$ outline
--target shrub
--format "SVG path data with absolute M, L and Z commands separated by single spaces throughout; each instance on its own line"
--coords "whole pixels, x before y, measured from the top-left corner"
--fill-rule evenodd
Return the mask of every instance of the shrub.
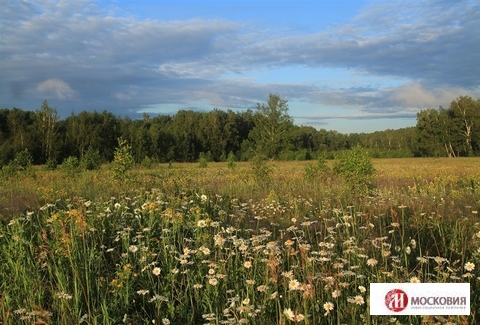
M 28 149 L 24 149 L 24 150 L 16 154 L 15 158 L 13 163 L 20 169 L 23 170 L 27 170 L 32 165 L 33 161 L 33 157 L 31 153 L 30 153 Z
M 118 146 L 115 150 L 114 155 L 114 159 L 112 163 L 112 168 L 113 178 L 117 180 L 125 180 L 128 176 L 128 171 L 132 168 L 134 164 L 134 160 L 133 156 L 131 152 L 131 147 L 126 140 L 121 137 L 118 140 Z
M 66 173 L 69 177 L 75 177 L 79 170 L 80 163 L 78 158 L 74 156 L 70 156 L 64 160 L 62 164 L 62 168 Z
M 319 156 L 316 164 L 310 163 L 312 164 L 308 164 L 305 168 L 305 179 L 310 180 L 312 180 L 316 178 L 324 176 L 330 172 L 330 169 L 327 164 L 326 160 L 326 156 L 322 154 L 322 155 Z
M 85 170 L 95 170 L 100 168 L 102 162 L 100 154 L 98 150 L 99 149 L 95 150 L 93 148 L 89 147 L 82 157 L 80 163 L 81 167 Z
M 201 152 L 199 156 L 198 163 L 199 163 L 199 167 L 202 168 L 206 168 L 207 166 L 207 155 L 204 154 L 206 153 Z
M 235 168 L 236 165 L 235 160 L 235 156 L 233 152 L 231 151 L 228 156 L 227 159 L 227 167 L 231 169 Z
M 46 161 L 45 168 L 47 170 L 56 170 L 58 166 L 57 161 L 55 158 L 51 157 Z
M 151 158 L 147 156 L 142 160 L 141 164 L 142 166 L 148 169 L 152 168 L 154 164 L 154 160 Z
M 374 177 L 375 171 L 367 150 L 358 145 L 352 149 L 342 154 L 334 164 L 334 170 L 344 181 L 353 193 L 359 194 L 368 192 Z

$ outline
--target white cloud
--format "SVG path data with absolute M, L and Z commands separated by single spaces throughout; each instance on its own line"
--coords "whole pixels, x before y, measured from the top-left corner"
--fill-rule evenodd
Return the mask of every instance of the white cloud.
M 39 94 L 64 100 L 75 99 L 79 109 L 101 109 L 125 111 L 163 103 L 181 104 L 197 101 L 217 106 L 236 108 L 253 107 L 256 102 L 264 101 L 270 92 L 279 94 L 290 100 L 299 99 L 308 103 L 350 109 L 353 113 L 390 114 L 446 105 L 457 96 L 478 94 L 480 67 L 480 53 L 477 49 L 480 42 L 480 11 L 464 1 L 413 0 L 397 1 L 373 1 L 351 22 L 315 32 L 289 31 L 288 27 L 282 27 L 281 32 L 263 29 L 258 25 L 240 21 L 196 19 L 170 21 L 146 20 L 104 12 L 91 1 L 0 1 L 0 7 L 6 2 L 6 10 L 1 14 L 0 39 L 0 94 L 4 105 L 29 107 L 19 101 L 21 88 L 24 99 L 39 100 L 24 90 L 34 88 Z M 354 85 L 335 75 L 321 86 L 314 82 L 289 82 L 288 77 L 272 82 L 256 82 L 254 77 L 242 78 L 242 73 L 298 67 L 311 70 L 310 81 L 317 76 L 323 80 L 322 69 L 326 68 L 371 76 L 405 82 L 403 86 L 396 87 L 359 76 Z M 65 107 L 69 114 L 72 107 Z M 36 101 L 31 107 L 39 106 Z
M 76 92 L 71 88 L 69 84 L 64 81 L 60 79 L 52 78 L 53 79 L 48 79 L 38 84 L 37 91 L 43 95 L 52 96 L 57 99 L 74 99 L 76 96 Z
M 475 96 L 475 92 L 478 96 L 478 89 L 476 92 L 460 87 L 446 87 L 448 86 L 435 87 L 428 89 L 424 87 L 418 82 L 412 82 L 390 90 L 390 96 L 392 100 L 397 101 L 403 106 L 415 108 L 437 108 L 440 106 L 445 106 L 450 104 L 457 97 L 468 94 Z

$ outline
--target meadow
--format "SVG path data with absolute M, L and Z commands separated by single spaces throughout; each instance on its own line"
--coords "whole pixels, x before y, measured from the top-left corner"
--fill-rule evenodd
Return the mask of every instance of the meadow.
M 368 193 L 354 193 L 344 180 L 329 169 L 316 168 L 316 162 L 269 162 L 260 169 L 249 163 L 210 163 L 203 169 L 197 164 L 154 164 L 150 166 L 136 166 L 121 180 L 112 178 L 110 165 L 104 165 L 98 170 L 71 173 L 61 168 L 52 171 L 33 167 L 0 180 L 0 324 L 338 324 L 480 324 L 480 158 L 411 159 L 372 159 L 376 172 Z M 369 286 L 370 282 L 426 282 L 471 283 L 471 314 L 467 316 L 369 316 Z

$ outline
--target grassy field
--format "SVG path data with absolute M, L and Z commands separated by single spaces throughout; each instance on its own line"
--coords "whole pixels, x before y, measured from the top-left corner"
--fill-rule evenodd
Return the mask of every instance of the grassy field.
M 357 196 L 335 173 L 314 169 L 315 162 L 269 162 L 260 173 L 249 163 L 236 163 L 235 168 L 228 168 L 226 163 L 209 163 L 205 169 L 196 164 L 155 165 L 150 168 L 136 166 L 124 181 L 113 180 L 108 164 L 97 171 L 85 171 L 72 174 L 62 170 L 49 171 L 35 167 L 0 180 L 0 324 L 287 324 L 296 322 L 310 324 L 474 324 L 480 323 L 480 218 L 480 158 L 458 159 L 373 159 L 376 175 L 369 193 Z M 468 282 L 471 286 L 471 316 L 440 317 L 400 316 L 369 316 L 369 286 L 370 282 Z

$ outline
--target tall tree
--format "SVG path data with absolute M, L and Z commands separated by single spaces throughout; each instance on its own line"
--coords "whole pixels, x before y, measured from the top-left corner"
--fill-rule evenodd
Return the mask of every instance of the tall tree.
M 287 147 L 288 133 L 293 125 L 293 120 L 288 114 L 288 108 L 287 100 L 282 99 L 279 95 L 274 94 L 270 94 L 266 104 L 257 104 L 257 110 L 254 116 L 254 122 L 255 126 L 248 136 L 254 142 L 257 151 L 269 158 L 273 158 L 278 157 L 278 154 Z
M 462 153 L 468 156 L 472 156 L 474 152 L 473 141 L 474 137 L 474 133 L 480 131 L 480 108 L 479 101 L 474 101 L 470 96 L 460 96 L 450 104 L 451 117 L 456 123 L 458 131 L 463 139 Z
M 36 129 L 39 134 L 39 138 L 41 150 L 41 161 L 45 162 L 52 158 L 54 153 L 57 140 L 57 135 L 58 127 L 57 123 L 59 119 L 56 109 L 49 106 L 47 100 L 44 100 L 40 109 L 35 112 L 35 119 Z

